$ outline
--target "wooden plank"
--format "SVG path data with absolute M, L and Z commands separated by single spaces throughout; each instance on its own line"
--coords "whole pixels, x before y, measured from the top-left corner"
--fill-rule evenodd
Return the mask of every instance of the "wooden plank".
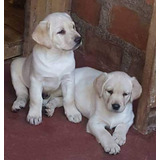
M 6 0 L 4 1 L 9 1 L 9 3 L 16 7 L 24 8 L 25 2 L 27 0 Z
M 13 5 L 9 4 L 9 2 L 10 1 L 6 0 L 4 2 L 4 37 L 4 58 L 5 60 L 22 54 L 22 45 L 23 41 L 24 25 L 24 9 L 16 8 L 18 7 L 13 7 Z
M 4 47 L 4 58 L 5 60 L 11 58 L 16 57 L 14 56 L 18 56 L 22 54 L 22 44 L 17 45 L 10 47 L 9 46 L 5 44 Z
M 20 33 L 23 33 L 24 31 L 24 9 L 17 8 L 13 7 L 10 3 L 9 5 L 9 2 L 5 0 L 4 15 L 5 19 L 4 17 L 4 25 L 5 23 L 8 27 L 9 26 L 15 30 Z
M 24 40 L 23 51 L 24 49 L 23 55 L 26 56 L 30 54 L 35 43 L 32 39 L 31 36 L 35 28 L 39 22 L 40 21 L 44 19 L 48 14 L 55 12 L 67 12 L 69 13 L 71 6 L 71 0 L 35 0 L 28 0 L 26 1 L 25 18 L 25 27 Z
M 25 12 L 25 25 L 24 36 L 23 51 L 23 55 L 26 56 L 30 54 L 35 43 L 34 42 L 31 37 L 31 35 L 33 31 L 33 30 L 35 27 L 35 23 L 37 23 L 36 12 L 38 0 L 33 0 L 35 1 L 29 0 L 26 1 Z
M 20 43 L 21 41 L 22 43 L 23 35 L 9 27 L 10 26 L 4 25 L 4 36 L 5 44 L 10 45 L 8 46 L 12 46 Z
M 24 20 L 23 19 L 19 19 L 8 13 L 6 14 L 5 15 L 4 24 L 11 27 L 12 28 L 18 32 L 22 34 L 23 34 L 24 30 Z
M 139 131 L 144 134 L 147 134 L 148 132 L 147 127 L 148 129 L 148 124 L 149 114 L 153 104 L 154 106 L 155 104 L 155 82 L 155 55 L 156 49 L 155 51 L 156 45 L 156 4 L 154 4 L 154 8 L 152 17 L 149 31 L 149 35 L 146 52 L 146 56 L 144 70 L 143 72 L 142 85 L 143 90 L 142 95 L 139 101 L 136 117 L 135 128 Z M 153 85 L 154 87 L 154 92 L 153 89 Z
M 10 4 L 8 0 L 5 0 L 4 3 L 4 10 L 5 12 L 3 13 L 7 12 L 11 12 L 9 13 L 17 17 L 24 17 L 24 9 L 17 7 L 15 7 L 11 4 Z

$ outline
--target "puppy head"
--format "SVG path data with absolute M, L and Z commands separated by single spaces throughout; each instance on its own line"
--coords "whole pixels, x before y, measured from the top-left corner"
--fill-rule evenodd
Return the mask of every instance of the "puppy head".
M 43 21 L 40 22 L 34 31 L 32 35 L 32 38 L 39 44 L 51 49 L 52 47 L 55 48 L 66 51 L 73 50 L 79 47 L 81 43 L 81 37 L 75 28 L 75 25 L 71 18 L 68 14 L 64 13 L 57 12 L 57 13 L 50 14 L 50 15 L 46 17 Z
M 141 95 L 142 89 L 141 85 L 139 83 L 136 79 L 135 77 L 131 77 L 125 73 L 123 72 L 114 72 L 110 73 L 102 73 L 99 77 L 98 76 L 94 82 L 94 85 L 96 92 L 97 93 L 99 97 L 103 99 L 107 110 L 114 112 L 123 112 L 127 104 L 127 103 L 131 102 L 136 99 Z

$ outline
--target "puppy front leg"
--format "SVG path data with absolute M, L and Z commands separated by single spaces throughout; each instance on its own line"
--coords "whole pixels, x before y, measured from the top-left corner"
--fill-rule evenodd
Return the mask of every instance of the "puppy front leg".
M 91 117 L 88 122 L 87 127 L 87 132 L 90 133 L 96 137 L 97 141 L 101 144 L 105 151 L 106 152 L 110 154 L 116 154 L 120 152 L 120 148 L 116 143 L 111 135 L 105 128 L 106 124 L 101 121 L 100 122 L 97 118 Z
M 62 87 L 63 99 L 63 104 L 65 111 L 65 113 L 69 121 L 76 123 L 80 122 L 82 119 L 81 113 L 78 111 L 75 105 L 74 96 L 74 77 L 73 72 L 72 74 L 66 75 L 63 77 L 61 87 Z
M 42 86 L 41 82 L 35 79 L 36 78 L 31 78 L 30 89 L 29 87 L 30 95 L 30 100 L 29 111 L 27 117 L 27 121 L 31 124 L 37 125 L 41 123 L 42 121 Z
M 123 123 L 118 125 L 115 129 L 113 134 L 113 138 L 118 145 L 123 146 L 121 145 L 125 144 L 126 140 L 126 135 L 129 129 L 132 124 L 132 122 L 131 122 L 127 124 Z

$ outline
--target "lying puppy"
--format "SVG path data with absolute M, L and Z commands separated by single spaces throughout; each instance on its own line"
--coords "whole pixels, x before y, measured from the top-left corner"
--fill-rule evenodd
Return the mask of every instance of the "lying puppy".
M 142 91 L 141 85 L 138 82 L 135 77 L 129 77 L 126 73 L 122 72 L 118 72 L 104 73 L 94 69 L 86 67 L 78 69 L 75 70 L 75 99 L 76 105 L 78 109 L 83 115 L 89 119 L 87 126 L 87 131 L 96 137 L 97 141 L 101 144 L 105 151 L 111 154 L 116 154 L 120 152 L 120 146 L 126 142 L 126 135 L 130 127 L 133 123 L 134 115 L 132 109 L 132 102 L 140 96 Z M 50 108 L 46 109 L 48 115 L 51 116 L 55 108 L 50 106 Z M 111 129 L 115 127 L 115 129 L 112 136 L 105 128 Z
M 27 116 L 27 120 L 30 124 L 39 125 L 42 121 L 42 92 L 45 93 L 50 94 L 50 92 L 54 93 L 54 90 L 57 97 L 59 93 L 55 91 L 59 88 L 62 88 L 63 100 L 63 105 L 65 109 L 65 113 L 69 120 L 76 123 L 81 121 L 81 116 L 80 112 L 76 109 L 74 101 L 74 76 L 75 62 L 73 50 L 79 47 L 81 43 L 81 38 L 79 34 L 75 29 L 75 25 L 71 18 L 68 14 L 64 13 L 54 13 L 49 15 L 42 21 L 38 25 L 32 35 L 32 37 L 37 43 L 34 47 L 31 55 L 27 58 L 19 58 L 13 61 L 11 65 L 11 73 L 12 81 L 14 88 L 16 92 L 17 98 L 13 104 L 12 109 L 14 111 L 18 110 L 26 105 L 28 98 L 28 92 L 27 88 L 29 88 L 29 96 L 30 102 L 29 107 L 29 112 Z

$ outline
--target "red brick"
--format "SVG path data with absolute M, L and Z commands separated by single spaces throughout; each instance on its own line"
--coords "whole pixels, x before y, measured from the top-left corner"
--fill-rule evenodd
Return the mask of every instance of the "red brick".
M 111 26 L 109 29 L 109 31 L 113 34 L 117 35 L 119 37 L 132 44 L 140 49 L 145 50 L 146 48 L 148 37 L 149 24 L 144 24 L 141 19 L 137 13 L 127 8 L 120 6 L 115 6 L 112 8 L 111 15 Z
M 154 4 L 154 0 L 146 0 L 146 3 L 149 5 L 153 5 Z
M 87 31 L 85 42 L 85 46 L 86 58 L 85 56 L 86 61 L 88 61 L 91 66 L 98 69 L 102 70 L 107 71 L 119 70 L 120 68 L 122 56 L 123 51 L 122 48 L 121 48 L 110 43 L 109 41 L 101 39 L 101 38 L 97 36 L 91 31 Z
M 89 23 L 95 26 L 97 26 L 99 22 L 100 15 L 100 11 L 101 7 L 99 3 L 98 4 L 96 0 L 73 0 L 72 3 L 72 12 L 76 13 L 80 18 Z

